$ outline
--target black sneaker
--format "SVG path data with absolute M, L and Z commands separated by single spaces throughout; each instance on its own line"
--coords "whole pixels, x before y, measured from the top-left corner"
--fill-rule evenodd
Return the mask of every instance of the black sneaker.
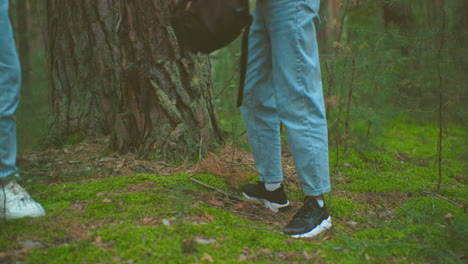
M 307 196 L 304 201 L 303 207 L 296 213 L 292 219 L 283 229 L 283 233 L 290 235 L 293 237 L 311 237 L 315 236 L 324 231 L 328 229 L 332 226 L 331 222 L 331 218 L 325 205 L 321 208 L 315 198 Z
M 261 202 L 269 209 L 274 212 L 283 211 L 290 209 L 289 201 L 288 201 L 285 193 L 283 184 L 277 189 L 273 191 L 268 191 L 265 187 L 264 182 L 259 182 L 256 184 L 244 184 L 243 189 L 243 195 L 248 199 Z

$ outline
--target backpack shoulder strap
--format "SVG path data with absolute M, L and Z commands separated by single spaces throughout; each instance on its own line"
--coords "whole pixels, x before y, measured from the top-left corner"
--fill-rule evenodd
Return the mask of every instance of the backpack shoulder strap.
M 252 22 L 249 23 L 249 24 L 244 30 L 242 37 L 241 55 L 240 62 L 240 74 L 238 92 L 237 103 L 237 107 L 239 107 L 242 105 L 243 95 L 244 85 L 246 74 L 247 66 L 248 50 L 248 46 L 250 27 Z

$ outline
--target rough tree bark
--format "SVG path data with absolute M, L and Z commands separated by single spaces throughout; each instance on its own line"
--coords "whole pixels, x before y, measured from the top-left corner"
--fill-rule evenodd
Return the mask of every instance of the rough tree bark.
M 10 12 L 13 16 L 13 23 L 17 48 L 18 53 L 21 63 L 22 75 L 22 79 L 23 83 L 29 82 L 29 74 L 31 69 L 30 60 L 30 43 L 31 41 L 29 29 L 29 25 L 27 20 L 28 16 L 28 5 L 27 0 L 17 0 L 10 3 L 12 4 L 10 10 L 14 8 L 14 12 Z M 22 85 L 22 95 L 31 95 L 27 85 Z
M 174 1 L 160 0 L 141 0 L 137 1 L 115 0 L 87 0 L 73 1 L 47 0 L 48 19 L 47 28 L 49 71 L 51 82 L 51 103 L 52 121 L 50 127 L 51 138 L 59 138 L 66 135 L 79 133 L 83 135 L 111 135 L 110 148 L 122 153 L 136 152 L 144 156 L 153 155 L 165 160 L 178 161 L 192 158 L 221 140 L 221 135 L 212 101 L 212 86 L 210 66 L 208 57 L 188 53 L 179 47 L 170 23 L 170 11 Z

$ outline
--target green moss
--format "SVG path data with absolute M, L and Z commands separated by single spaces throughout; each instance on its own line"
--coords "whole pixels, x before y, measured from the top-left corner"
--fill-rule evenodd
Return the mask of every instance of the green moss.
M 343 153 L 343 148 L 339 147 L 341 148 L 333 148 L 329 150 L 329 159 L 331 164 L 333 164 L 335 168 L 339 169 L 352 167 L 355 168 L 361 168 L 365 167 L 365 163 L 362 160 L 358 153 L 351 149 L 350 149 L 345 153 Z M 337 165 L 336 163 L 337 159 L 339 163 Z
M 365 193 L 370 192 L 374 193 L 385 192 L 392 190 L 404 191 L 408 191 L 412 189 L 417 189 L 421 187 L 420 183 L 415 181 L 408 181 L 408 179 L 397 175 L 389 175 L 382 173 L 377 173 L 373 171 L 357 169 L 351 169 L 343 172 L 343 176 L 350 180 L 350 182 L 343 184 L 336 185 L 335 188 L 347 190 L 359 193 Z
M 85 263 L 112 263 L 112 259 L 117 256 L 113 251 L 104 248 L 100 248 L 96 245 L 89 241 L 84 241 L 77 244 L 64 244 L 60 246 L 54 247 L 50 247 L 45 250 L 37 249 L 31 254 L 27 256 L 24 262 L 27 263 L 78 263 L 76 262 Z
M 401 164 L 396 160 L 395 159 L 394 155 L 388 153 L 378 152 L 371 152 L 365 151 L 360 153 L 361 157 L 362 160 L 366 163 L 366 167 L 372 167 L 377 170 L 380 171 L 388 171 L 393 169 L 393 168 L 401 166 Z
M 369 255 L 374 256 L 378 253 L 380 257 L 383 257 L 382 254 L 388 256 L 407 256 L 409 253 L 409 251 L 417 249 L 416 245 L 412 243 L 414 241 L 409 241 L 405 230 L 401 230 L 388 228 L 378 228 L 374 229 L 366 229 L 355 233 L 355 241 L 365 241 L 365 247 L 364 251 Z
M 328 259 L 338 263 L 376 263 L 380 262 L 387 263 L 420 263 L 426 260 L 433 261 L 437 263 L 460 263 L 457 256 L 463 255 L 462 245 L 459 241 L 460 237 L 447 236 L 447 231 L 430 225 L 406 225 L 405 228 L 398 227 L 392 228 L 386 227 L 374 228 L 370 228 L 354 232 L 352 236 L 340 236 L 329 242 L 333 244 L 336 252 L 328 255 Z M 453 239 L 457 239 L 452 247 L 455 251 L 448 249 L 447 244 L 454 243 Z
M 326 262 L 331 263 L 420 263 L 435 260 L 441 262 L 457 262 L 457 258 L 466 251 L 464 240 L 467 235 L 467 217 L 462 209 L 442 199 L 429 197 L 428 190 L 434 190 L 439 176 L 429 162 L 414 164 L 393 153 L 349 150 L 346 154 L 341 153 L 339 166 L 332 166 L 333 174 L 337 174 L 346 179 L 346 183 L 334 185 L 334 189 L 342 189 L 351 195 L 356 194 L 395 192 L 410 193 L 414 196 L 395 210 L 395 218 L 390 221 L 380 221 L 362 218 L 369 206 L 332 193 L 325 197 L 330 211 L 335 220 L 333 231 L 328 232 L 329 240 L 314 239 L 296 240 L 279 233 L 283 223 L 274 224 L 248 220 L 222 208 L 211 208 L 208 203 L 198 203 L 201 196 L 213 197 L 213 192 L 190 180 L 188 174 L 177 174 L 169 176 L 139 174 L 85 182 L 63 183 L 53 186 L 36 184 L 27 186 L 28 191 L 43 204 L 49 215 L 42 218 L 20 220 L 9 223 L 8 228 L 0 230 L 0 252 L 8 252 L 18 247 L 17 241 L 26 237 L 47 244 L 46 248 L 37 249 L 26 257 L 25 263 L 127 263 L 200 263 L 205 254 L 209 254 L 216 263 L 237 263 L 242 253 L 256 263 Z M 466 200 L 467 192 L 462 183 L 463 175 L 463 163 L 454 159 L 446 159 L 442 181 L 441 195 L 460 202 Z M 206 174 L 194 175 L 198 180 L 222 190 L 232 192 L 222 177 Z M 342 224 L 350 219 L 363 223 L 372 223 L 372 228 L 350 232 L 350 228 Z M 303 196 L 299 186 L 286 183 L 289 198 L 294 201 L 301 201 Z M 88 235 L 75 240 L 68 223 L 77 223 L 85 228 Z M 212 242 L 204 244 L 194 242 L 199 237 Z M 257 175 L 250 175 L 247 181 L 254 182 L 258 179 Z M 306 258 L 302 252 L 307 252 L 311 255 Z
M 347 198 L 335 196 L 330 196 L 327 200 L 327 207 L 329 208 L 331 216 L 337 216 L 341 219 L 360 219 L 359 213 L 366 209 L 366 205 L 352 201 L 352 200 Z
M 86 217 L 91 218 L 108 218 L 110 214 L 115 219 L 133 219 L 136 217 L 150 216 L 155 214 L 177 212 L 183 213 L 187 208 L 187 203 L 191 201 L 191 199 L 183 201 L 182 200 L 184 196 L 178 196 L 154 193 L 131 193 L 132 194 L 109 195 L 111 196 L 102 197 L 87 205 L 85 210 L 87 214 Z
M 313 250 L 323 247 L 299 240 L 293 240 L 289 243 L 283 243 L 286 237 L 271 230 L 258 223 L 254 223 L 233 215 L 223 210 L 204 206 L 192 208 L 190 215 L 196 216 L 209 215 L 213 218 L 205 223 L 186 221 L 180 217 L 171 221 L 169 226 L 163 225 L 162 221 L 150 226 L 135 225 L 134 223 L 125 222 L 118 224 L 110 224 L 96 231 L 90 240 L 69 246 L 50 247 L 46 249 L 36 251 L 27 258 L 27 263 L 48 263 L 52 260 L 78 262 L 107 262 L 111 259 L 117 259 L 121 262 L 135 261 L 137 263 L 191 263 L 200 261 L 205 254 L 209 254 L 217 263 L 230 263 L 237 262 L 238 256 L 247 249 L 250 254 L 257 255 L 255 263 L 270 263 L 275 260 L 274 252 L 282 252 L 304 250 Z M 194 238 L 202 238 L 211 242 L 204 244 L 194 242 Z M 95 242 L 99 236 L 100 243 Z
M 338 171 L 351 182 L 335 186 L 336 188 L 349 190 L 360 193 L 371 192 L 375 193 L 392 191 L 411 192 L 416 192 L 422 189 L 435 189 L 439 179 L 438 171 L 432 167 L 423 167 L 404 162 L 396 162 L 390 154 L 378 153 L 371 154 L 364 152 L 360 154 L 366 162 L 357 167 L 353 165 L 342 166 Z M 442 176 L 442 184 L 445 186 L 453 186 L 460 187 L 463 186 L 451 177 L 455 174 L 458 175 L 460 170 L 455 168 L 444 172 Z M 361 160 L 357 154 L 353 154 L 351 160 Z M 350 160 L 346 157 L 346 161 Z M 357 165 L 357 162 L 352 163 Z
M 465 203 L 465 207 L 468 200 L 468 191 L 466 187 L 467 186 L 461 185 L 462 186 L 457 186 L 451 185 L 453 186 L 445 186 L 441 188 L 440 193 L 443 196 L 456 201 L 461 204 Z
M 404 154 L 414 158 L 435 158 L 437 151 L 437 147 L 439 128 L 432 124 L 421 125 L 419 124 L 412 124 L 408 122 L 397 122 L 391 121 L 392 127 L 389 129 L 385 129 L 382 135 L 373 139 L 373 144 L 383 146 L 387 151 L 391 152 Z M 464 140 L 467 136 L 467 132 L 464 128 L 453 125 L 451 125 L 450 129 L 445 129 L 443 137 L 443 153 L 446 157 L 460 159 L 464 155 L 466 155 L 466 149 L 462 146 L 465 144 Z
M 67 183 L 54 186 L 50 186 L 45 193 L 40 193 L 42 199 L 46 198 L 50 201 L 77 200 L 84 200 L 89 199 L 95 197 L 97 193 L 104 192 L 110 192 L 124 189 L 126 187 L 125 183 L 127 180 L 127 178 L 121 177 L 116 177 L 104 180 L 88 182 L 84 188 L 82 183 Z
M 218 189 L 226 191 L 228 188 L 227 184 L 226 183 L 222 177 L 212 175 L 208 174 L 198 174 L 192 177 L 208 185 L 218 188 Z
M 68 144 L 73 145 L 81 142 L 85 139 L 84 138 L 82 135 L 76 134 L 72 134 L 74 135 L 70 135 L 66 138 L 65 143 L 66 144 Z
M 1 223 L 2 231 L 0 231 L 0 253 L 6 249 L 16 247 L 15 243 L 18 236 L 22 240 L 26 240 L 36 236 L 40 242 L 44 244 L 51 244 L 60 241 L 66 240 L 68 230 L 67 227 L 56 225 L 54 222 L 54 217 L 47 216 L 39 219 L 29 218 L 19 219 L 8 221 L 4 228 L 3 223 Z

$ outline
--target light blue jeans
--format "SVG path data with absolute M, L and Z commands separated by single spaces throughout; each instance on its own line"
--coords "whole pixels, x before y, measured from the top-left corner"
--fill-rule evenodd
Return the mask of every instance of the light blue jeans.
M 21 83 L 21 72 L 20 65 L 13 37 L 12 29 L 8 14 L 8 0 L 0 0 L 0 178 L 4 178 L 11 175 L 16 172 L 16 156 L 17 152 L 16 131 L 16 122 L 14 114 L 19 102 L 20 89 Z
M 316 38 L 315 22 L 319 20 L 318 13 L 320 0 L 257 0 L 253 23 L 250 30 L 248 60 L 242 107 L 240 108 L 246 128 L 260 181 L 267 182 L 283 182 L 281 158 L 280 122 L 284 124 L 289 148 L 294 161 L 298 177 L 302 183 L 303 194 L 310 196 L 318 196 L 330 191 L 327 129 L 319 61 L 319 53 Z

